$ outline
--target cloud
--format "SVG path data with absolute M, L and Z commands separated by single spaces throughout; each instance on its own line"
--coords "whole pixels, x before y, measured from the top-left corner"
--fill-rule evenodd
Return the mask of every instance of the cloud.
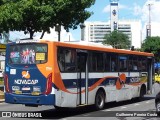
M 25 35 L 23 31 L 18 32 L 20 31 L 10 31 L 10 40 L 14 41 L 20 39 L 29 38 L 29 34 L 27 34 Z M 61 41 L 70 41 L 68 40 L 73 41 L 75 40 L 70 32 L 66 32 L 66 30 L 62 27 L 61 26 L 61 31 L 60 35 Z M 44 37 L 43 35 L 43 39 L 54 40 L 54 41 L 58 41 L 58 33 L 55 31 L 56 30 L 51 28 L 50 31 L 50 33 L 45 32 Z M 34 34 L 34 38 L 39 39 L 42 33 L 39 32 Z
M 148 22 L 149 18 L 149 8 L 148 4 L 151 4 L 150 14 L 151 18 L 152 21 L 155 22 L 160 22 L 160 17 L 156 17 L 159 16 L 160 11 L 159 6 L 160 8 L 160 0 L 147 0 L 144 4 L 143 6 L 138 5 L 140 4 L 134 3 L 133 5 L 134 7 L 132 8 L 133 14 L 134 16 L 138 16 L 142 21 L 143 22 Z
M 160 5 L 160 1 L 158 1 L 154 3 L 151 7 L 151 20 L 152 20 L 156 22 L 160 22 L 160 16 L 159 18 L 160 13 L 159 15 L 160 11 L 160 8 L 159 10 Z
M 119 11 L 121 9 L 129 9 L 126 5 L 118 4 Z M 110 12 L 110 5 L 107 5 L 103 10 L 103 12 L 108 13 Z
M 70 32 L 66 32 L 66 30 L 62 27 L 61 26 L 60 39 L 62 41 L 74 41 L 75 40 Z M 43 39 L 53 40 L 54 41 L 58 41 L 58 32 L 51 28 L 50 31 L 50 33 L 45 33 L 43 37 Z M 36 35 L 35 34 L 35 38 L 40 38 L 40 34 Z
M 144 39 L 146 36 L 146 25 L 148 24 L 149 20 L 149 9 L 148 4 L 151 4 L 150 14 L 151 24 L 151 35 L 154 36 L 160 36 L 159 27 L 157 26 L 160 26 L 160 19 L 159 15 L 160 11 L 159 6 L 160 8 L 160 1 L 158 0 L 148 0 L 141 8 L 141 14 L 140 19 L 141 19 L 143 23 L 142 38 Z
M 133 14 L 133 15 L 137 16 L 142 14 L 142 10 L 141 6 L 136 3 L 134 3 Z
M 110 12 L 110 5 L 107 5 L 103 10 L 103 12 L 107 13 Z
M 120 4 L 118 5 L 119 9 L 130 9 L 125 5 Z

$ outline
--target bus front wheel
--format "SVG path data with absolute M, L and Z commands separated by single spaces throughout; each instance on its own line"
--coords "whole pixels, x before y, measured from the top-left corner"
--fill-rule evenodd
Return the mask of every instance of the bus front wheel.
M 95 106 L 97 110 L 102 109 L 104 107 L 105 101 L 105 96 L 102 90 L 99 90 L 96 95 L 95 100 Z

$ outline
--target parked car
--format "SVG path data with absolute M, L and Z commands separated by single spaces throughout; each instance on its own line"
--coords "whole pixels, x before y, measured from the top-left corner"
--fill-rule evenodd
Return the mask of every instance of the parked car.
M 155 101 L 156 111 L 159 116 L 160 114 L 160 91 L 156 96 Z

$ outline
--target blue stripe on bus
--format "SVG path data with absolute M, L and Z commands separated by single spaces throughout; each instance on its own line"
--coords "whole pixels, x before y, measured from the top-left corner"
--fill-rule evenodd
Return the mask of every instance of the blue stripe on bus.
M 63 79 L 63 82 L 65 86 L 67 89 L 72 88 L 76 88 L 80 85 L 78 85 L 79 81 L 78 79 L 73 79 L 67 80 L 69 79 Z M 116 78 L 107 78 L 99 85 L 104 85 L 102 86 L 108 85 L 112 85 L 110 84 L 115 85 L 117 80 L 118 80 L 118 77 L 114 77 Z M 88 81 L 88 87 L 90 87 L 100 80 L 102 78 L 90 78 Z M 138 78 L 136 77 L 127 77 L 126 80 L 127 81 L 124 83 L 129 84 L 131 83 L 131 78 Z M 81 79 L 80 83 L 81 81 L 81 87 L 85 87 L 85 83 L 86 85 L 85 80 L 86 79 Z M 57 89 L 57 88 L 54 84 L 54 88 Z M 134 83 L 133 81 L 132 83 Z
M 10 74 L 10 70 L 8 71 L 6 71 L 7 76 L 8 74 L 9 82 L 9 88 L 12 92 L 12 86 L 20 86 L 21 88 L 24 87 L 30 87 L 30 91 L 33 91 L 33 86 L 41 87 L 40 88 L 41 92 L 44 92 L 46 89 L 46 77 L 37 69 L 36 65 L 31 65 L 33 64 L 27 66 L 29 67 L 27 68 L 24 67 L 28 65 L 22 65 L 21 67 L 17 67 L 17 65 L 12 65 L 11 69 L 10 67 L 11 70 L 13 66 L 14 66 L 16 73 L 17 74 Z M 24 81 L 32 80 L 30 81 L 34 80 L 32 81 L 38 80 L 38 83 L 34 84 L 36 85 L 32 84 L 25 84 L 19 83 L 19 84 L 14 81 L 18 81 L 19 80 L 26 80 Z M 22 77 L 22 71 L 29 71 L 30 77 L 29 79 L 23 78 Z
M 55 96 L 54 94 L 44 95 L 35 96 L 29 95 L 20 95 L 9 93 L 5 93 L 5 102 L 7 103 L 22 104 L 28 104 L 43 105 L 55 105 L 56 101 L 55 103 Z

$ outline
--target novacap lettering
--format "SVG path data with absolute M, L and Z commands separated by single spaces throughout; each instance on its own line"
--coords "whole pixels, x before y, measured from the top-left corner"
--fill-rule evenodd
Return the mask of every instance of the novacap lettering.
M 38 83 L 38 80 L 26 80 L 18 79 L 13 81 L 15 82 L 13 83 L 18 84 L 33 84 L 34 85 Z

